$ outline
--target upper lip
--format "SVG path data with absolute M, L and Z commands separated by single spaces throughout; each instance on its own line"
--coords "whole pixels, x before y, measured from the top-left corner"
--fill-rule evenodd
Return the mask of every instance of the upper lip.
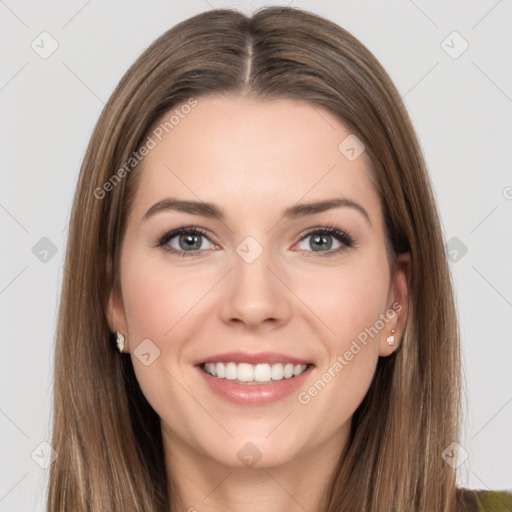
M 267 363 L 271 364 L 278 363 L 291 363 L 295 365 L 312 364 L 310 361 L 285 354 L 273 352 L 267 352 L 251 353 L 239 351 L 237 352 L 231 352 L 213 355 L 202 358 L 193 362 L 194 365 L 200 365 L 209 362 L 228 362 L 256 364 L 260 364 Z

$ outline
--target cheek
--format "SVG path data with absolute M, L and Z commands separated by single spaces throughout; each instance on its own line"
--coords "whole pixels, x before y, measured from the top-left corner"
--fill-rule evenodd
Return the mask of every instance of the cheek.
M 340 426 L 349 420 L 366 395 L 371 384 L 378 359 L 378 340 L 381 332 L 374 327 L 385 310 L 389 282 L 385 263 L 377 264 L 377 259 L 364 261 L 361 258 L 357 264 L 346 265 L 310 276 L 301 293 L 310 290 L 308 296 L 308 304 L 320 320 L 315 327 L 325 334 L 319 335 L 323 345 L 324 356 L 314 378 L 298 395 L 297 400 L 304 408 L 305 417 L 314 418 L 325 418 L 320 425 L 315 424 L 315 434 L 321 438 L 333 435 Z
M 190 274 L 173 267 L 160 256 L 147 255 L 148 253 L 134 251 L 126 255 L 123 268 L 123 299 L 129 334 L 129 346 L 134 370 L 139 384 L 145 397 L 160 417 L 165 417 L 183 407 L 183 391 L 179 383 L 184 379 L 180 369 L 176 362 L 180 357 L 183 348 L 191 335 L 189 322 L 195 306 L 209 288 L 208 280 L 200 286 L 202 276 L 192 279 Z M 139 359 L 141 351 L 136 348 L 148 338 L 156 347 L 149 345 L 149 364 L 145 365 L 143 359 Z
M 209 279 L 204 276 L 195 274 L 192 280 L 190 273 L 173 267 L 162 258 L 139 258 L 135 255 L 126 261 L 125 272 L 123 276 L 123 297 L 130 336 L 140 339 L 148 338 L 160 343 L 170 335 L 170 331 L 184 318 L 194 306 L 209 289 Z
M 337 267 L 318 269 L 314 272 L 304 273 L 297 282 L 297 295 L 302 298 L 307 306 L 324 325 L 324 331 L 329 339 L 341 349 L 360 333 L 374 325 L 380 314 L 384 314 L 389 290 L 389 277 L 387 271 L 387 260 L 383 262 L 376 258 L 365 261 L 361 258 L 356 264 L 341 264 Z
M 302 290 L 303 295 L 308 291 L 308 304 L 321 321 L 316 325 L 325 324 L 328 328 L 321 327 L 324 334 L 320 336 L 325 354 L 312 387 L 302 390 L 303 394 L 299 396 L 299 403 L 310 406 L 309 411 L 316 411 L 315 416 L 329 418 L 320 428 L 324 435 L 330 434 L 342 423 L 350 418 L 365 396 L 373 378 L 378 358 L 379 339 L 385 324 L 381 319 L 385 312 L 389 286 L 389 276 L 386 261 L 376 256 L 372 258 L 360 258 L 357 263 L 343 265 L 310 275 Z

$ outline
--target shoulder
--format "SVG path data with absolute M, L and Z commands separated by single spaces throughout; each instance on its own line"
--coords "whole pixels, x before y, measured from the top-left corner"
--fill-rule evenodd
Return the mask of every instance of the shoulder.
M 496 491 L 467 489 L 457 488 L 458 502 L 458 506 L 457 510 L 461 512 L 512 512 L 512 490 L 504 490 Z
M 486 512 L 512 512 L 512 491 L 477 491 L 477 503 L 480 508 L 479 511 Z

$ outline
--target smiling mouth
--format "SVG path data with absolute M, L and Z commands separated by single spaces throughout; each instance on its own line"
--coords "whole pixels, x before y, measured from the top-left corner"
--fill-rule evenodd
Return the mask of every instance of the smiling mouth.
M 251 385 L 266 384 L 291 379 L 300 375 L 306 371 L 310 364 L 276 363 L 272 364 L 266 363 L 256 364 L 228 362 L 207 362 L 200 365 L 200 368 L 209 375 L 216 378 L 228 380 L 238 384 L 247 384 Z

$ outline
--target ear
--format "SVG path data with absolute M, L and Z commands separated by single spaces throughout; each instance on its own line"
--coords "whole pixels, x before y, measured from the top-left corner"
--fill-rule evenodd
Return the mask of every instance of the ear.
M 409 288 L 411 268 L 411 257 L 409 252 L 398 255 L 394 273 L 391 280 L 386 312 L 390 320 L 382 329 L 379 344 L 379 356 L 387 356 L 393 353 L 399 347 L 405 328 L 408 312 L 408 304 Z M 394 336 L 394 344 L 390 346 L 386 339 L 391 336 Z
M 111 331 L 115 333 L 118 332 L 125 336 L 125 346 L 124 351 L 125 353 L 129 352 L 129 343 L 126 317 L 123 303 L 121 290 L 118 286 L 114 285 L 110 293 L 107 305 L 106 315 Z

